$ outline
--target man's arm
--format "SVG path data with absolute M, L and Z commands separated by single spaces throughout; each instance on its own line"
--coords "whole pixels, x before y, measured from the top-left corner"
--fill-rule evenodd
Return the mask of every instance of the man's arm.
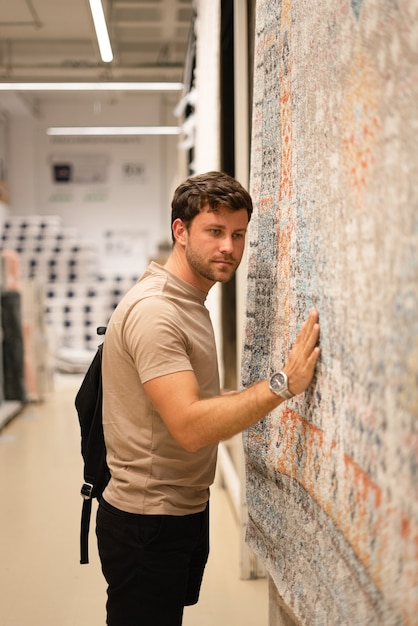
M 203 400 L 199 398 L 199 389 L 194 373 L 189 370 L 152 379 L 144 384 L 144 388 L 152 403 L 161 416 L 174 438 L 188 451 L 195 451 L 207 445 L 227 439 L 253 425 L 284 401 L 270 390 L 268 380 L 261 381 L 242 391 Z M 287 374 L 289 390 L 296 395 L 308 387 L 312 379 L 316 363 L 321 350 L 317 345 L 319 335 L 318 312 L 313 308 L 302 326 L 283 371 Z

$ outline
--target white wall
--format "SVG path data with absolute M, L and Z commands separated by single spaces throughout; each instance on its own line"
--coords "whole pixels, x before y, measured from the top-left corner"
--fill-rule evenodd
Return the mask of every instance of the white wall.
M 89 96 L 82 100 L 56 96 L 41 103 L 39 117 L 19 114 L 10 118 L 10 149 L 9 178 L 11 191 L 10 212 L 17 215 L 38 214 L 53 214 L 61 217 L 65 226 L 77 227 L 84 237 L 102 246 L 105 231 L 110 230 L 138 235 L 144 245 L 146 256 L 156 256 L 160 242 L 170 240 L 170 205 L 173 188 L 177 182 L 178 136 L 106 137 L 50 137 L 45 134 L 48 126 L 153 125 L 176 125 L 172 112 L 177 101 L 174 95 L 145 94 L 131 95 L 123 100 L 101 96 L 94 99 Z M 78 182 L 56 183 L 53 178 L 53 163 L 69 163 L 74 167 Z
M 38 191 L 37 186 L 36 147 L 35 148 L 36 129 L 33 118 L 28 115 L 26 116 L 10 116 L 9 137 L 9 148 L 8 177 L 10 192 L 10 209 L 12 213 L 21 214 L 25 214 L 38 211 Z
M 219 104 L 219 40 L 220 18 L 220 0 L 197 0 L 197 8 L 198 18 L 196 26 L 197 45 L 196 52 L 196 88 L 197 92 L 195 142 L 195 173 L 199 174 L 208 171 L 220 169 Z M 222 340 L 220 304 L 221 298 L 221 289 L 219 283 L 210 290 L 206 303 L 211 315 L 218 351 L 218 355 L 222 355 Z M 223 379 L 223 365 L 220 359 L 219 365 L 221 380 Z
M 195 153 L 195 173 L 199 174 L 212 170 L 218 170 L 220 166 L 220 94 L 219 90 L 220 76 L 219 58 L 220 52 L 219 32 L 220 28 L 220 0 L 198 0 L 197 5 L 198 17 L 196 27 L 197 42 L 196 47 L 196 85 L 197 95 L 196 118 Z

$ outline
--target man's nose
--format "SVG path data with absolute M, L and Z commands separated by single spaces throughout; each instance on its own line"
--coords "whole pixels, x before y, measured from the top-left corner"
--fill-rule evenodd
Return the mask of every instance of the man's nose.
M 232 252 L 234 248 L 232 236 L 224 236 L 222 239 L 220 248 L 223 253 L 232 253 Z

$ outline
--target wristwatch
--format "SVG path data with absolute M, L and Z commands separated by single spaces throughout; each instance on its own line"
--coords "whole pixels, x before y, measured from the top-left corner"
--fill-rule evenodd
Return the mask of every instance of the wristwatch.
M 288 385 L 288 378 L 286 374 L 281 370 L 280 372 L 273 374 L 269 382 L 269 387 L 272 392 L 286 400 L 291 399 L 295 395 L 289 390 Z

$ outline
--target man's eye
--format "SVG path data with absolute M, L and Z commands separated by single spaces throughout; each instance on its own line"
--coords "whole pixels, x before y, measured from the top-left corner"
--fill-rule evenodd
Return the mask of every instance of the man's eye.
M 238 239 L 238 240 L 243 238 L 245 236 L 241 233 L 234 233 L 233 237 L 234 239 Z
M 219 229 L 211 229 L 210 232 L 215 236 L 219 236 L 221 232 Z

